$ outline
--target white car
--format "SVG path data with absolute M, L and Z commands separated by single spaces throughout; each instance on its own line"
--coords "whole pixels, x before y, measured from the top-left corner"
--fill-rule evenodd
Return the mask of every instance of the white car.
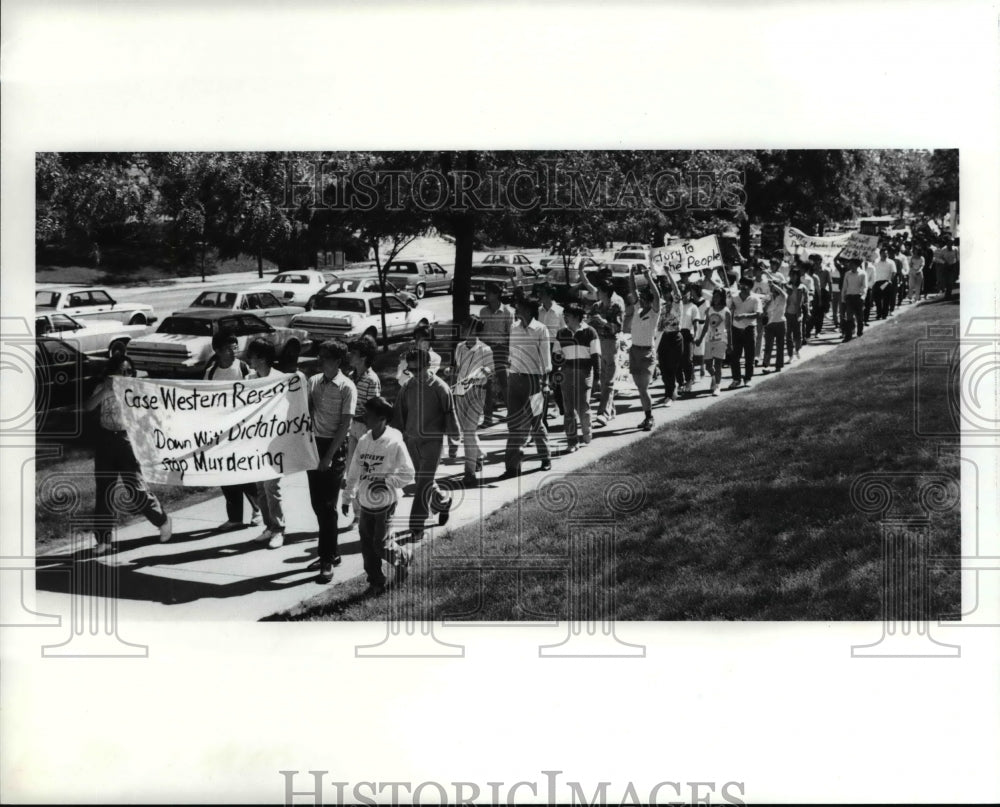
M 306 331 L 315 349 L 323 340 L 336 339 L 346 341 L 367 334 L 378 340 L 382 333 L 382 294 L 369 292 L 327 294 L 316 298 L 310 311 L 293 317 L 291 327 Z M 415 328 L 421 324 L 430 324 L 436 321 L 435 313 L 427 309 L 416 307 L 393 295 L 386 295 L 386 328 L 389 339 L 410 339 Z
M 532 261 L 525 255 L 521 253 L 489 253 L 481 260 L 476 263 L 487 265 L 496 264 L 508 264 L 518 266 L 533 266 Z
M 143 324 L 127 325 L 115 320 L 90 319 L 81 321 L 69 315 L 40 310 L 36 312 L 35 331 L 38 337 L 47 336 L 59 338 L 72 344 L 79 352 L 92 356 L 111 356 L 117 353 L 124 353 L 130 340 L 147 334 L 152 330 L 151 326 Z
M 616 261 L 650 263 L 649 251 L 645 250 L 631 249 L 621 250 L 616 252 L 613 260 Z
M 269 284 L 261 288 L 273 293 L 278 300 L 286 304 L 306 306 L 310 298 L 316 294 L 326 285 L 340 279 L 336 273 L 311 270 L 289 271 L 279 273 Z
M 111 319 L 127 324 L 154 324 L 157 320 L 152 307 L 148 304 L 132 302 L 120 302 L 114 299 L 104 287 L 57 287 L 43 290 L 36 290 L 36 310 L 43 310 L 47 313 L 60 313 L 69 315 L 79 320 L 100 319 Z
M 268 289 L 247 289 L 221 288 L 201 292 L 189 307 L 194 308 L 222 309 L 236 311 L 250 311 L 273 326 L 287 326 L 292 316 L 306 310 L 302 305 L 286 305 L 279 301 Z

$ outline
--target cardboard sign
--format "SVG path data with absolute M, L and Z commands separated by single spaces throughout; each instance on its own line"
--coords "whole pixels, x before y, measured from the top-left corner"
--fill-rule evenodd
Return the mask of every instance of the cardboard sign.
M 872 261 L 877 260 L 879 239 L 878 235 L 864 235 L 860 233 L 850 233 L 847 242 L 838 254 L 837 257 L 843 260 L 867 260 Z
M 271 374 L 266 378 L 235 381 L 195 381 L 139 379 L 114 375 L 112 392 L 120 403 L 126 430 L 143 475 L 148 482 L 186 486 L 219 486 L 267 480 L 319 466 L 308 399 L 308 382 L 302 374 Z
M 717 236 L 713 235 L 697 239 L 680 241 L 665 247 L 654 249 L 651 257 L 655 267 L 675 273 L 701 272 L 706 268 L 711 269 L 724 266 L 722 254 Z

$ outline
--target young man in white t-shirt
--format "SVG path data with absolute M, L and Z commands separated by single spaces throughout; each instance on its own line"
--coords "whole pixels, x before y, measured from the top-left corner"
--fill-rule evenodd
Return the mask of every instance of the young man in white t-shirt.
M 383 559 L 395 568 L 395 583 L 405 580 L 411 556 L 409 551 L 399 545 L 391 531 L 391 522 L 398 503 L 400 490 L 415 480 L 415 469 L 401 433 L 388 425 L 394 411 L 392 405 L 380 396 L 368 400 L 364 405 L 367 430 L 358 441 L 345 482 L 345 500 L 342 506 L 343 515 L 347 515 L 353 503 L 359 511 L 359 534 L 364 568 L 370 586 L 366 594 L 377 595 L 383 593 L 387 581 L 382 569 Z

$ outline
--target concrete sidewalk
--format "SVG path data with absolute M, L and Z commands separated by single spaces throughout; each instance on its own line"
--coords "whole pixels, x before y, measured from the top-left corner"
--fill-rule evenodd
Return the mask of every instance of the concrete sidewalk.
M 217 498 L 172 512 L 174 536 L 168 544 L 159 544 L 157 530 L 144 521 L 118 530 L 118 553 L 96 558 L 91 554 L 92 538 L 83 536 L 74 552 L 72 546 L 37 557 L 37 608 L 46 613 L 70 613 L 72 591 L 78 607 L 95 599 L 87 582 L 94 575 L 68 574 L 76 568 L 100 564 L 117 573 L 118 615 L 124 621 L 171 619 L 218 620 L 257 620 L 288 608 L 363 573 L 357 528 L 341 529 L 340 546 L 343 563 L 335 569 L 334 583 L 325 586 L 316 581 L 317 573 L 305 569 L 317 557 L 316 522 L 311 508 L 305 473 L 285 477 L 282 486 L 287 525 L 285 546 L 275 551 L 252 540 L 263 529 L 257 526 L 220 534 L 216 527 L 225 520 L 225 506 L 221 494 Z M 637 428 L 644 417 L 634 389 L 618 396 L 618 417 L 607 427 L 595 430 L 592 444 L 573 454 L 561 455 L 565 447 L 561 418 L 553 411 L 550 434 L 554 470 L 543 475 L 532 455 L 526 459 L 522 478 L 500 481 L 507 428 L 501 424 L 480 433 L 488 457 L 480 488 L 463 491 L 457 483 L 463 472 L 463 458 L 443 460 L 437 480 L 456 484 L 451 520 L 445 528 L 429 527 L 421 544 L 483 518 L 556 477 L 573 473 L 612 451 L 627 446 L 648 436 Z M 747 393 L 747 388 L 724 392 L 717 399 L 709 394 L 709 378 L 696 378 L 694 393 L 669 407 L 655 406 L 656 428 L 660 428 L 730 397 Z M 802 358 L 785 365 L 782 375 L 791 374 L 841 344 L 840 335 L 829 330 L 803 348 Z M 413 497 L 404 497 L 394 520 L 397 528 L 405 528 Z M 758 369 L 750 389 L 765 387 L 778 373 L 762 374 Z M 867 329 L 888 326 L 915 306 L 906 305 L 887 321 L 871 323 Z M 657 380 L 653 387 L 654 401 L 662 400 L 662 387 Z M 722 388 L 730 382 L 727 370 Z

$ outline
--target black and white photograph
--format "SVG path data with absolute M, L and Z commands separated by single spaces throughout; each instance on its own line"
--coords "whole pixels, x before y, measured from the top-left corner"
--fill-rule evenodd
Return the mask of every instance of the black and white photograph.
M 231 3 L 2 0 L 0 23 L 0 800 L 5 804 L 968 804 L 1000 802 L 1000 477 L 1000 274 L 1000 5 L 995 0 L 735 3 Z

